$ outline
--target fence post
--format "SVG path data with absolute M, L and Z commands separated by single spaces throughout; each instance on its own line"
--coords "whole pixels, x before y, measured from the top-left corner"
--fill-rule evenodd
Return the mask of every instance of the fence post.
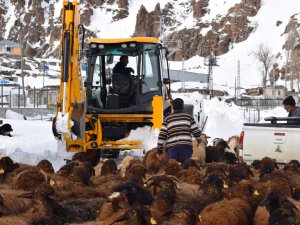
M 11 96 L 11 90 L 10 88 L 9 97 L 9 108 L 12 108 L 11 99 L 12 99 Z
M 2 99 L 1 97 L 2 101 L 1 99 L 2 105 L 2 109 L 3 107 L 3 84 L 1 84 L 1 95 Z
M 36 104 L 35 100 L 36 102 L 36 89 L 34 85 L 33 97 L 34 99 L 33 100 L 34 104 L 34 108 L 35 108 Z
M 18 93 L 18 108 L 20 108 L 20 86 L 19 84 Z
M 49 100 L 48 97 L 49 97 L 48 94 L 48 88 L 46 89 L 47 93 L 47 110 L 49 108 L 48 105 Z
M 39 90 L 37 90 L 36 95 L 36 107 L 39 108 Z

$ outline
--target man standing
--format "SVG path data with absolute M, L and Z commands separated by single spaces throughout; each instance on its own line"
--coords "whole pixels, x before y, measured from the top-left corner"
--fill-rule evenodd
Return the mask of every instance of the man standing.
M 157 156 L 160 160 L 162 156 L 163 146 L 166 141 L 167 153 L 167 159 L 174 159 L 183 164 L 185 160 L 190 158 L 193 152 L 192 145 L 192 134 L 196 139 L 199 144 L 200 142 L 201 131 L 198 128 L 194 119 L 191 115 L 183 112 L 184 106 L 184 102 L 181 98 L 177 98 L 171 102 L 172 114 L 166 117 L 162 125 L 158 139 L 157 148 Z

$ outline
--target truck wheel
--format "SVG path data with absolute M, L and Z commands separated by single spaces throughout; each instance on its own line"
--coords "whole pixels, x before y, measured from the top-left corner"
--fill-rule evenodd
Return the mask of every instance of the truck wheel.
M 95 166 L 99 163 L 101 156 L 101 150 L 97 150 L 98 149 L 94 150 L 87 150 L 85 153 L 85 155 L 88 161 L 90 162 L 93 167 Z

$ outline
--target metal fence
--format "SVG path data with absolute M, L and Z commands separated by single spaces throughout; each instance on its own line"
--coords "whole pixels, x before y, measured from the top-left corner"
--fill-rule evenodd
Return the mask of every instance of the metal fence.
M 242 107 L 260 109 L 258 110 L 273 108 L 280 106 L 282 106 L 283 99 L 235 99 L 234 102 L 237 105 Z
M 246 108 L 242 108 L 239 110 L 241 110 L 243 114 L 243 118 L 249 123 L 258 123 L 260 120 L 260 110 L 258 109 Z
M 1 85 L 0 83 L 0 108 L 45 108 L 55 110 L 56 108 L 56 104 L 58 96 L 58 92 L 59 91 L 48 88 L 44 88 L 38 89 L 34 88 L 26 91 L 26 95 L 24 97 L 22 87 L 18 85 Z

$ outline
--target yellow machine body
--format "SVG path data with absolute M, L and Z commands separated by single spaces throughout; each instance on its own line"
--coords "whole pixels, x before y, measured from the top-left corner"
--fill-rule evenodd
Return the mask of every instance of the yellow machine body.
M 88 109 L 87 96 L 90 95 L 84 83 L 87 78 L 82 77 L 82 66 L 80 61 L 83 55 L 83 48 L 81 44 L 84 38 L 81 33 L 83 29 L 80 23 L 80 18 L 79 5 L 76 0 L 71 2 L 63 0 L 62 23 L 61 46 L 61 74 L 60 93 L 58 101 L 57 112 L 56 128 L 58 128 L 62 120 L 66 121 L 65 125 L 65 129 L 56 129 L 61 137 L 66 143 L 66 150 L 70 152 L 87 152 L 96 150 L 113 149 L 119 150 L 134 149 L 141 149 L 141 144 L 140 140 L 132 141 L 116 140 L 115 138 L 109 139 L 103 134 L 103 124 L 118 123 L 150 124 L 155 129 L 160 129 L 163 119 L 163 115 L 167 100 L 164 91 L 153 96 L 151 106 L 152 108 L 151 113 L 136 112 L 132 111 L 128 113 L 115 110 L 109 113 L 107 109 L 105 113 L 97 112 Z M 160 45 L 157 39 L 150 37 L 131 37 L 133 38 L 111 39 L 89 39 L 86 44 L 92 49 L 93 45 L 122 44 L 132 43 L 139 44 L 146 44 Z M 76 135 L 72 135 L 74 123 L 79 130 Z M 87 74 L 90 74 L 89 63 L 87 66 Z M 166 86 L 160 85 L 162 90 L 166 89 Z

